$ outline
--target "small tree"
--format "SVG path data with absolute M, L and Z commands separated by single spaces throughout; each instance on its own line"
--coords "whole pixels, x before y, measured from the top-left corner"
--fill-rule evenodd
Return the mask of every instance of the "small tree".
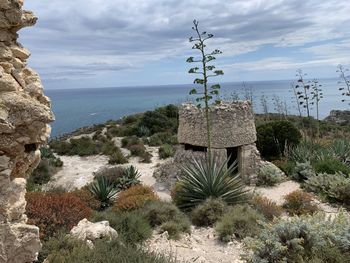
M 337 71 L 339 74 L 339 80 L 338 84 L 341 84 L 345 86 L 340 87 L 339 90 L 342 91 L 342 96 L 344 97 L 341 102 L 345 102 L 350 100 L 350 77 L 345 75 L 347 71 L 348 73 L 349 69 L 344 68 L 342 65 L 338 65 L 338 69 Z M 350 106 L 350 103 L 349 104 Z
M 215 55 L 222 54 L 222 53 L 218 48 L 213 51 L 207 54 L 205 42 L 213 37 L 213 34 L 205 32 L 200 32 L 199 27 L 198 28 L 199 22 L 196 20 L 193 21 L 194 26 L 192 28 L 195 32 L 195 37 L 190 37 L 188 42 L 194 42 L 192 49 L 197 49 L 200 53 L 199 58 L 189 57 L 187 60 L 188 63 L 200 63 L 200 67 L 192 67 L 189 71 L 190 74 L 197 74 L 201 77 L 194 79 L 194 84 L 202 85 L 203 91 L 199 93 L 196 88 L 192 89 L 189 94 L 192 95 L 199 95 L 196 99 L 198 105 L 196 106 L 201 107 L 201 103 L 204 102 L 205 108 L 205 116 L 207 128 L 207 133 L 208 153 L 209 159 L 211 154 L 211 141 L 210 128 L 209 105 L 210 101 L 212 100 L 214 95 L 218 97 L 219 93 L 220 85 L 218 84 L 208 86 L 208 79 L 214 77 L 224 74 L 222 70 L 216 70 L 215 66 L 208 63 L 216 59 Z M 216 102 L 220 102 L 217 99 Z
M 301 91 L 297 91 L 298 98 L 300 99 L 299 101 L 300 105 L 301 105 L 306 109 L 307 117 L 310 117 L 310 98 L 309 94 L 310 90 L 310 85 L 306 84 L 304 77 L 308 74 L 304 74 L 302 70 L 300 68 L 297 72 L 296 76 L 298 77 L 298 81 L 297 79 L 298 84 L 295 87 L 297 90 L 301 88 L 303 90 Z
M 300 95 L 298 90 L 297 90 L 296 86 L 293 81 L 291 84 L 291 91 L 293 92 L 293 96 L 292 99 L 295 100 L 296 106 L 297 104 L 296 108 L 298 111 L 300 117 L 302 116 L 302 112 L 300 107 L 302 103 L 301 99 L 299 98 L 299 94 Z
M 313 79 L 311 83 L 311 89 L 312 87 L 311 96 L 312 94 L 311 101 L 312 99 L 311 105 L 315 105 L 316 109 L 316 117 L 318 121 L 319 119 L 319 103 L 320 101 L 323 97 L 323 93 L 321 88 L 322 86 L 317 79 Z

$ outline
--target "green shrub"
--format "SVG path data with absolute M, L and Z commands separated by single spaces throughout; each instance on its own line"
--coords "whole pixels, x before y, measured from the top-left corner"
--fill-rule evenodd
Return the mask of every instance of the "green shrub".
M 263 215 L 266 219 L 271 221 L 272 220 L 277 217 L 279 217 L 282 215 L 283 211 L 282 207 L 276 204 L 276 203 L 265 197 L 258 196 L 254 196 L 256 197 L 253 197 L 250 203 L 255 210 L 256 210 Z
M 82 137 L 78 139 L 70 139 L 70 150 L 68 154 L 69 155 L 73 155 L 86 156 L 98 154 L 100 153 L 97 143 L 96 143 L 89 137 Z
M 96 199 L 100 201 L 101 203 L 101 209 L 104 209 L 110 206 L 113 198 L 115 197 L 119 190 L 114 187 L 113 183 L 109 182 L 105 177 L 97 177 L 97 178 L 94 182 L 89 185 L 89 190 L 95 195 Z
M 311 165 L 309 161 L 301 163 L 297 162 L 295 167 L 294 172 L 292 175 L 292 178 L 297 181 L 302 182 L 310 177 L 314 176 L 315 174 L 315 173 L 312 166 Z
M 247 261 L 251 263 L 256 262 L 321 262 L 312 260 L 319 257 L 325 251 L 329 248 L 336 248 L 345 253 L 350 251 L 350 238 L 349 234 L 350 228 L 349 221 L 345 216 L 340 215 L 334 219 L 329 219 L 322 214 L 317 214 L 313 216 L 304 216 L 300 217 L 296 216 L 291 218 L 282 218 L 272 224 L 263 224 L 263 228 L 256 238 L 246 238 L 244 242 L 248 251 L 246 257 Z M 326 262 L 337 262 L 332 260 Z
M 338 160 L 333 158 L 329 159 L 327 159 L 321 160 L 315 163 L 314 166 L 316 172 L 319 173 L 335 174 L 335 173 L 339 172 L 350 175 L 350 167 Z
M 156 133 L 152 135 L 149 139 L 148 144 L 151 146 L 160 146 L 164 144 L 167 144 L 174 145 L 178 144 L 177 137 L 177 136 L 169 132 L 164 132 L 160 133 Z
M 100 212 L 96 212 L 91 220 L 94 222 L 104 221 L 108 221 L 111 227 L 115 229 L 118 233 L 119 237 L 124 241 L 130 244 L 136 244 L 141 243 L 150 238 L 152 234 L 152 229 L 146 217 L 137 211 L 129 212 L 117 212 L 110 210 Z
M 285 158 L 284 159 L 274 160 L 273 163 L 274 164 L 280 169 L 288 176 L 291 176 L 294 172 L 295 167 L 295 163 L 292 162 Z
M 313 197 L 312 195 L 301 190 L 297 190 L 288 194 L 284 197 L 285 199 L 283 206 L 290 215 L 297 215 L 312 214 L 318 211 L 318 207 L 314 202 Z
M 257 129 L 257 146 L 259 150 L 263 157 L 268 158 L 283 156 L 288 148 L 293 146 L 298 145 L 302 137 L 299 131 L 291 122 L 287 121 L 274 121 L 259 126 Z M 287 149 L 284 148 L 287 146 Z
M 331 151 L 334 155 L 336 158 L 345 163 L 346 161 L 350 159 L 350 141 L 345 139 L 335 139 L 330 146 Z
M 247 191 L 239 175 L 235 173 L 235 165 L 228 166 L 228 160 L 220 164 L 216 156 L 211 155 L 209 160 L 201 158 L 199 159 L 193 159 L 193 162 L 188 162 L 182 166 L 182 173 L 177 184 L 178 184 L 178 188 L 173 199 L 180 208 L 189 209 L 194 207 L 200 204 L 209 198 L 218 198 L 230 205 L 242 202 L 245 198 Z
M 152 227 L 158 226 L 168 221 L 174 220 L 177 221 L 182 221 L 180 220 L 186 216 L 173 204 L 169 202 L 159 201 L 150 201 L 145 204 L 145 205 L 141 210 L 142 214 L 146 217 Z
M 254 236 L 258 234 L 260 230 L 259 222 L 265 218 L 259 213 L 250 207 L 246 205 L 237 205 L 233 207 L 226 213 L 223 216 L 217 223 L 215 230 L 217 233 L 220 240 L 226 242 L 230 241 L 234 238 L 242 239 L 248 236 Z
M 150 134 L 153 134 L 161 132 L 171 132 L 175 133 L 177 129 L 177 119 L 175 118 L 171 118 L 167 116 L 163 114 L 163 112 L 155 110 L 157 111 L 148 111 L 144 113 L 138 125 L 138 128 L 143 127 L 147 128 L 150 132 Z
M 165 159 L 171 157 L 173 157 L 175 154 L 175 150 L 173 146 L 168 144 L 166 144 L 162 145 L 159 149 L 159 156 L 161 159 Z
M 123 167 L 115 166 L 113 167 L 104 167 L 96 172 L 94 174 L 94 178 L 96 179 L 100 177 L 104 177 L 105 178 L 114 185 L 115 188 L 117 188 L 119 183 L 120 178 L 122 177 L 124 173 L 124 169 Z
M 69 237 L 63 237 L 60 239 L 55 239 L 49 240 L 50 244 L 44 245 L 46 253 L 49 254 L 48 261 L 51 263 L 72 263 L 70 262 L 79 263 L 116 263 L 114 262 L 126 263 L 175 263 L 175 260 L 173 260 L 168 257 L 159 255 L 155 253 L 149 252 L 138 247 L 133 246 L 130 244 L 126 244 L 117 239 L 110 241 L 103 239 L 94 241 L 94 248 L 92 249 L 84 242 L 75 240 Z
M 136 145 L 132 145 L 128 148 L 130 151 L 132 156 L 140 156 L 140 157 L 144 155 L 146 151 L 146 149 L 144 145 L 142 144 L 138 144 Z
M 161 232 L 163 232 L 167 231 L 170 239 L 179 239 L 181 235 L 181 233 L 190 233 L 190 224 L 189 220 L 185 217 L 183 217 L 181 221 L 175 220 L 168 221 L 162 224 L 160 227 Z
M 62 167 L 63 165 L 63 163 L 61 159 L 56 156 L 55 155 L 51 149 L 47 147 L 41 147 L 40 149 L 41 155 L 41 159 L 46 159 L 48 160 L 50 165 L 54 167 Z
M 137 145 L 142 144 L 142 141 L 136 136 L 127 136 L 129 137 L 124 137 L 121 141 L 123 149 L 124 148 L 128 148 L 133 145 Z
M 225 212 L 227 212 L 228 207 L 227 207 L 226 203 L 219 199 L 214 199 L 210 198 L 205 201 L 194 209 L 191 214 L 191 218 L 194 225 L 199 226 L 211 226 L 215 224 L 222 216 Z
M 127 158 L 125 157 L 119 148 L 118 148 L 116 149 L 115 149 L 113 153 L 110 154 L 108 163 L 111 164 L 123 164 L 128 162 Z
M 257 179 L 257 186 L 273 186 L 281 182 L 284 178 L 283 172 L 277 168 L 274 164 L 268 164 L 261 167 L 258 172 Z
M 345 175 L 341 173 L 334 174 L 319 174 L 308 178 L 305 182 L 304 187 L 308 190 L 314 192 L 329 201 L 334 202 L 338 202 L 343 203 L 349 205 L 350 203 L 350 177 Z
M 132 165 L 127 167 L 126 166 L 123 170 L 123 173 L 121 177 L 117 179 L 117 187 L 122 190 L 124 190 L 129 188 L 132 186 L 140 184 L 140 180 L 139 180 L 141 176 L 140 172 Z

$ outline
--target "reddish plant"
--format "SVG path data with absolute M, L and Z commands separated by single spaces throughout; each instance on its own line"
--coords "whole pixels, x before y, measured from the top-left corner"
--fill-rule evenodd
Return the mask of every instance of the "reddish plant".
M 92 210 L 81 200 L 75 195 L 71 193 L 49 193 L 33 192 L 31 193 L 27 193 L 26 198 L 27 200 L 26 213 L 28 217 L 28 223 L 38 226 L 40 229 L 40 235 L 43 240 L 53 236 L 62 231 L 67 232 L 81 220 L 85 218 L 89 218 L 92 212 Z
M 290 193 L 283 198 L 285 198 L 285 202 L 283 205 L 284 209 L 285 208 L 289 214 L 294 215 L 312 214 L 318 211 L 318 207 L 315 203 L 314 205 L 313 195 L 309 193 L 305 192 L 301 190 L 297 190 Z
M 152 188 L 147 186 L 140 185 L 136 185 L 131 187 L 130 188 L 119 193 L 116 199 L 114 204 L 113 209 L 119 211 L 129 211 L 134 210 L 140 208 L 148 201 L 152 201 L 159 200 L 159 198 Z

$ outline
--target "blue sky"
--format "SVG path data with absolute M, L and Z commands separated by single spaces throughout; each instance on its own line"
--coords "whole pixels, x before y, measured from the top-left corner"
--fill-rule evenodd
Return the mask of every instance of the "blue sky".
M 225 75 L 219 79 L 223 82 L 284 79 L 293 79 L 298 68 L 302 68 L 311 78 L 328 78 L 337 77 L 336 66 L 340 64 L 350 67 L 350 0 L 302 0 L 174 0 L 135 0 L 131 1 L 119 0 L 26 0 L 25 8 L 34 12 L 39 18 L 37 25 L 31 28 L 23 29 L 20 34 L 20 42 L 33 53 L 28 64 L 40 73 L 46 88 L 69 88 L 177 84 L 192 83 L 193 76 L 186 74 L 190 65 L 184 61 L 189 56 L 195 55 L 187 38 L 192 35 L 191 28 L 193 19 L 198 19 L 202 29 L 214 34 L 214 39 L 207 43 L 209 48 L 220 49 L 224 52 L 215 63 L 217 67 L 224 69 Z

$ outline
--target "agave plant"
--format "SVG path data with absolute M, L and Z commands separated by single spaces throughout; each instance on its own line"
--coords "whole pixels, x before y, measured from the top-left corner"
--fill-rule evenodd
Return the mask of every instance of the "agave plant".
M 89 188 L 90 192 L 94 194 L 96 197 L 101 203 L 101 209 L 103 209 L 109 206 L 113 197 L 115 197 L 118 192 L 118 189 L 114 188 L 113 184 L 107 179 L 106 178 L 102 176 L 103 177 L 99 177 L 92 183 L 91 184 Z
M 345 163 L 349 161 L 350 159 L 350 141 L 343 139 L 334 140 L 330 148 L 335 157 L 339 159 L 341 161 Z
M 119 189 L 120 189 L 124 190 L 129 188 L 134 185 L 136 185 L 140 183 L 140 181 L 139 179 L 141 175 L 140 173 L 135 166 L 132 165 L 125 168 L 124 168 L 122 177 L 120 177 L 117 184 Z
M 200 158 L 198 159 L 194 158 L 192 162 L 188 162 L 181 167 L 182 171 L 182 174 L 179 179 L 175 202 L 181 209 L 189 209 L 195 207 L 209 198 L 219 198 L 230 205 L 244 201 L 246 196 L 247 191 L 242 181 L 240 176 L 236 171 L 236 163 L 228 166 L 228 160 L 220 162 L 216 155 L 212 155 L 207 158 Z

